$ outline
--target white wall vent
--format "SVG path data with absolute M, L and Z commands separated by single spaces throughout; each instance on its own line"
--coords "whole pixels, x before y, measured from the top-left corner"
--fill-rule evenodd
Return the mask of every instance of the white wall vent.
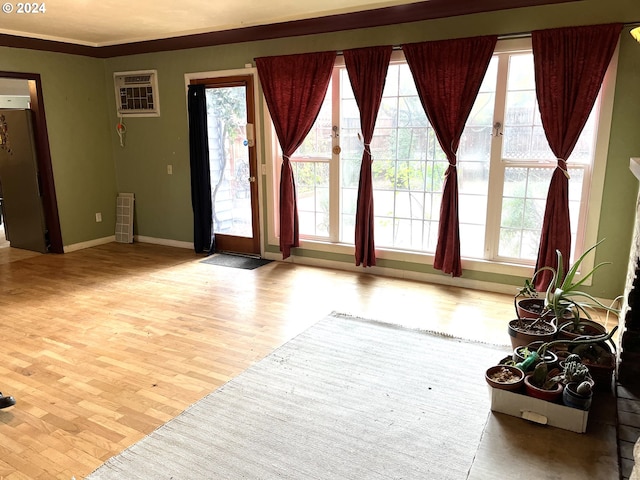
M 115 94 L 117 111 L 118 116 L 126 117 L 139 116 L 137 117 L 154 116 L 160 116 L 159 97 L 157 83 L 157 70 L 147 70 L 145 71 L 115 72 L 114 77 Z

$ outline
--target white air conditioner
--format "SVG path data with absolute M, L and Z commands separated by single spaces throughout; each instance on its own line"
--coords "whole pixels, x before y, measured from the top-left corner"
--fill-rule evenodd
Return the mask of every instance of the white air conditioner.
M 114 72 L 114 79 L 115 93 L 117 112 L 117 116 L 128 117 L 137 116 L 139 117 L 160 116 L 159 97 L 157 83 L 157 70 L 146 70 L 144 71 Z

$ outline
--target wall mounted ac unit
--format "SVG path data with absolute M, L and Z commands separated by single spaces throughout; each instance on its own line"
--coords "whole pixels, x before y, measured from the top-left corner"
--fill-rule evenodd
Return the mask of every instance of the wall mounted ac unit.
M 118 116 L 127 117 L 131 117 L 135 116 L 139 117 L 160 116 L 159 97 L 157 83 L 157 70 L 146 70 L 144 71 L 114 72 L 114 79 L 115 93 L 117 112 Z

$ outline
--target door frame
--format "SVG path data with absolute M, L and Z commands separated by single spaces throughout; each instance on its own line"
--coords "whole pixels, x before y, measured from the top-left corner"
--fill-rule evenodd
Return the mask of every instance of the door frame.
M 248 108 L 253 104 L 254 127 L 254 139 L 255 143 L 253 148 L 256 156 L 256 170 L 253 174 L 256 178 L 256 186 L 257 190 L 256 197 L 256 205 L 258 216 L 258 226 L 257 231 L 260 256 L 264 258 L 265 250 L 264 221 L 264 203 L 263 199 L 264 191 L 263 180 L 266 173 L 266 168 L 262 154 L 261 137 L 261 117 L 258 111 L 259 102 L 257 69 L 253 67 L 241 69 L 190 73 L 184 75 L 185 81 L 185 99 L 187 99 L 188 86 L 191 84 L 202 84 L 207 85 L 207 80 L 216 79 L 244 77 L 251 76 L 253 85 L 253 98 L 247 98 Z M 186 111 L 188 122 L 188 107 Z M 187 107 L 186 101 L 184 106 Z
M 0 71 L 0 77 L 28 80 L 31 109 L 33 113 L 33 120 L 34 132 L 40 187 L 42 191 L 42 199 L 46 226 L 49 236 L 49 252 L 56 253 L 64 253 L 55 186 L 53 174 L 45 113 L 43 99 L 41 78 L 39 74 L 31 73 L 12 72 Z

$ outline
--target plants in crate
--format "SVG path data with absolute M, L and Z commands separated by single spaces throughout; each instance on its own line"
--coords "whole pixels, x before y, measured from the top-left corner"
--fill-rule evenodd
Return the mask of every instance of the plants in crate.
M 564 343 L 582 346 L 593 345 L 594 339 L 579 339 L 577 340 L 559 340 L 542 345 L 537 351 L 531 351 L 530 355 L 522 362 L 516 364 L 515 366 L 525 371 L 532 365 L 535 364 L 534 372 L 525 376 L 524 383 L 528 395 L 545 400 L 555 402 L 562 398 L 562 402 L 569 407 L 586 410 L 590 408 L 594 383 L 588 368 L 582 361 L 581 357 L 576 354 L 569 355 L 563 363 L 562 370 L 556 369 L 548 371 L 548 364 L 538 360 L 544 356 L 546 350 L 555 344 Z M 611 338 L 617 328 L 616 326 L 611 332 L 603 336 L 599 341 Z

